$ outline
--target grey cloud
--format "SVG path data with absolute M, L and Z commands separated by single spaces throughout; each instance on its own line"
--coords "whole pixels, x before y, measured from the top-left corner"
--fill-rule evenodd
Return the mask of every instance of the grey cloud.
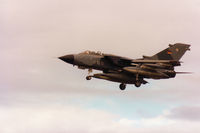
M 168 114 L 168 118 L 174 119 L 178 119 L 192 121 L 200 121 L 200 106 L 180 106 L 182 107 L 178 107 L 171 110 L 169 116 Z

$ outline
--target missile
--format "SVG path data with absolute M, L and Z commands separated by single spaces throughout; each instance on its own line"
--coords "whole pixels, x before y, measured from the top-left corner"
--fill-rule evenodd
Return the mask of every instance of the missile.
M 141 66 L 145 66 L 146 68 L 146 66 L 151 68 L 152 69 L 158 68 L 163 69 L 173 69 L 173 66 L 170 64 L 166 64 L 160 63 L 162 64 L 145 64 Z M 145 69 L 145 68 L 144 67 L 144 69 Z
M 157 79 L 164 78 L 168 78 L 170 77 L 166 74 L 162 72 L 154 71 L 147 71 L 143 69 L 134 67 L 125 67 L 122 69 L 133 74 L 136 74 L 144 76 L 147 78 L 152 78 Z
M 125 83 L 134 84 L 136 80 L 134 76 L 130 76 L 122 73 L 98 73 L 91 76 L 92 77 L 100 79 L 109 80 L 109 81 L 118 82 Z

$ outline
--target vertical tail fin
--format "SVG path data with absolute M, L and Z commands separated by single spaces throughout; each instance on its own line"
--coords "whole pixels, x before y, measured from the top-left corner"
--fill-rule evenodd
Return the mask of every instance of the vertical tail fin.
M 176 61 L 180 60 L 180 58 L 184 55 L 187 50 L 191 50 L 189 49 L 190 45 L 187 44 L 177 43 L 173 45 L 170 44 L 169 47 L 160 52 L 156 54 L 151 57 L 150 58 L 150 59 L 159 60 L 178 60 Z

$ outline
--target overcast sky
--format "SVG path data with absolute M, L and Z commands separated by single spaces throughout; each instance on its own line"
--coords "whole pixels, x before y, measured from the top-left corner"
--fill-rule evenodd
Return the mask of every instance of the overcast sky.
M 109 133 L 113 132 L 118 133 L 175 133 L 179 132 L 186 133 L 196 133 L 200 132 L 200 89 L 199 85 L 200 79 L 200 51 L 200 0 L 107 0 L 0 0 L 0 58 L 1 62 L 0 69 L 0 133 L 7 133 L 97 133 Z M 128 85 L 126 91 L 122 91 L 117 87 L 120 84 L 96 79 L 90 81 L 86 81 L 87 71 L 78 69 L 55 58 L 67 54 L 77 53 L 87 50 L 91 50 L 114 54 L 131 58 L 139 58 L 143 55 L 152 55 L 167 47 L 169 43 L 173 44 L 178 42 L 191 44 L 191 50 L 186 53 L 181 60 L 184 62 L 181 67 L 176 68 L 177 71 L 190 71 L 195 73 L 188 75 L 177 75 L 175 79 L 159 80 L 148 80 L 150 83 L 137 88 L 132 85 Z

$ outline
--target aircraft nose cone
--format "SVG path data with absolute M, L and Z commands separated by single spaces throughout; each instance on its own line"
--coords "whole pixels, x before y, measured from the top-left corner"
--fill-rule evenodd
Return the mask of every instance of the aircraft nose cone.
M 74 60 L 74 55 L 70 54 L 71 55 L 67 55 L 59 57 L 58 58 L 65 62 L 72 64 L 73 64 Z

